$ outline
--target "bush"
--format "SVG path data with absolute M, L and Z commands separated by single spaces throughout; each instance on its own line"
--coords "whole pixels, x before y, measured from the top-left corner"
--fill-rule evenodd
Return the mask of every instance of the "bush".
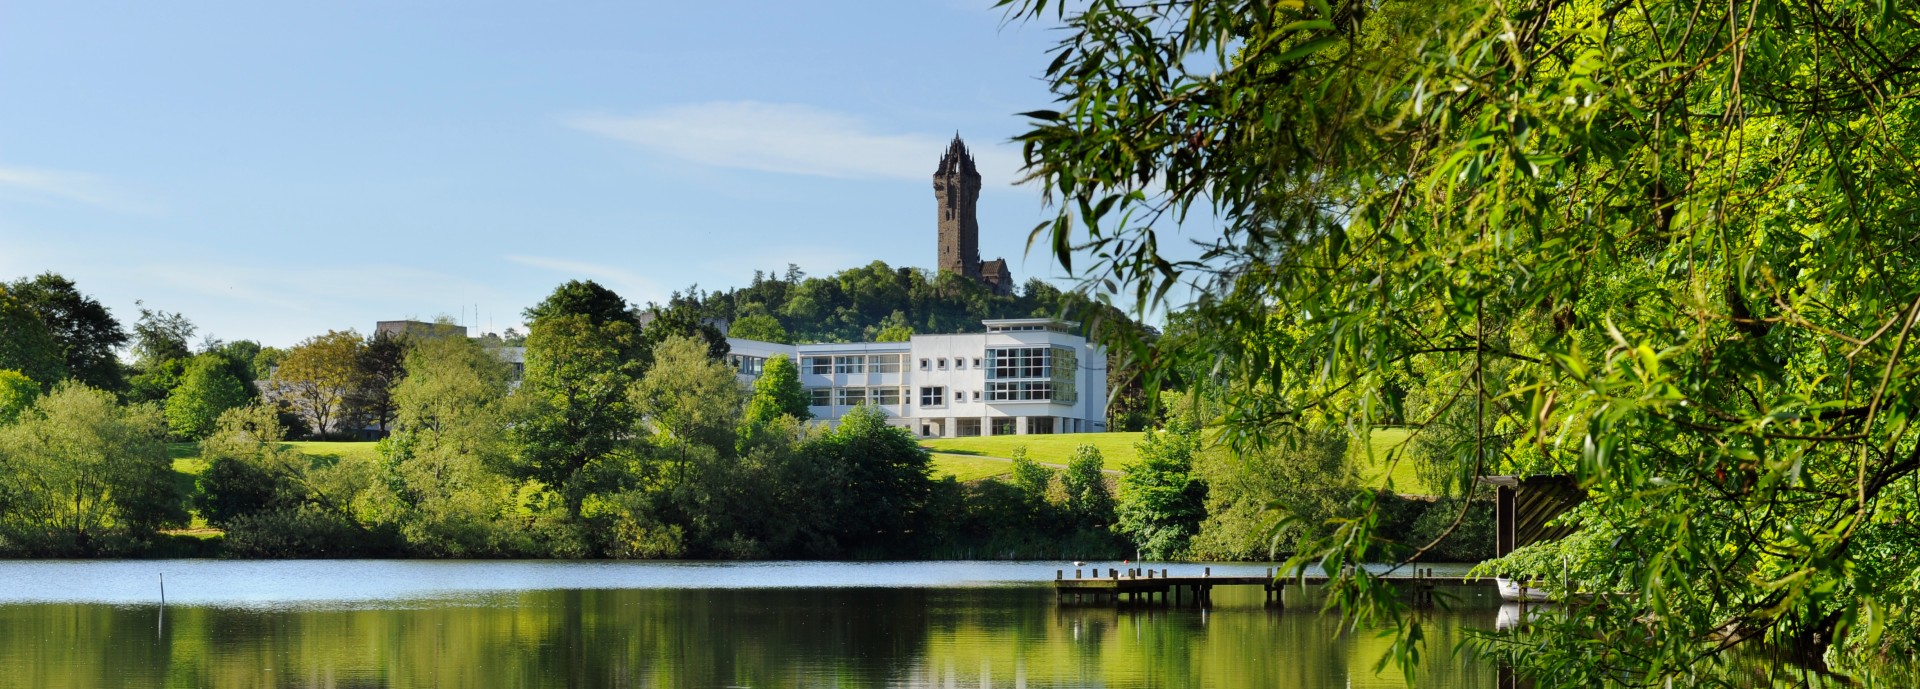
M 237 558 L 344 558 L 388 555 L 395 552 L 392 536 L 364 530 L 347 517 L 313 505 L 300 505 L 293 507 L 283 507 L 237 516 L 227 523 L 226 555 Z

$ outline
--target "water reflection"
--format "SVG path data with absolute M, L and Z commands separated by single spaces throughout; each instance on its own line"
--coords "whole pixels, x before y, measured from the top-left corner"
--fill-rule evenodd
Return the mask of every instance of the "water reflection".
M 421 687 L 448 686 L 580 687 L 1289 687 L 1403 687 L 1394 671 L 1376 677 L 1372 666 L 1386 649 L 1384 639 L 1339 637 L 1333 621 L 1296 607 L 1283 613 L 1262 607 L 1259 590 L 1222 590 L 1212 611 L 1161 608 L 1057 607 L 1045 587 L 964 589 L 535 590 L 367 608 L 277 610 L 194 606 L 169 608 L 162 628 L 156 606 L 51 603 L 0 605 L 0 687 Z M 1491 628 L 1496 609 L 1487 606 L 1430 617 L 1427 627 L 1435 658 L 1420 687 L 1493 687 L 1493 668 L 1449 657 L 1446 650 L 1470 628 Z

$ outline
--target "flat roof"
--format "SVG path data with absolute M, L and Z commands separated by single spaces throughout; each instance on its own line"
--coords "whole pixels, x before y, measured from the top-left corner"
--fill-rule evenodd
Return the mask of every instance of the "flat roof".
M 1077 327 L 1081 324 L 1076 321 L 1068 321 L 1051 318 L 1023 318 L 1021 319 L 986 319 L 981 322 L 987 326 L 1004 325 L 1044 325 L 1055 324 L 1070 327 Z

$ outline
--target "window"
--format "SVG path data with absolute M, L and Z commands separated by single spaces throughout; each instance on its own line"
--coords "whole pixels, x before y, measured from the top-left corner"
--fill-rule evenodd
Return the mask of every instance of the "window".
M 1028 417 L 1028 434 L 1054 434 L 1054 417 Z
M 833 371 L 833 363 L 831 357 L 804 357 L 802 364 L 802 370 L 808 373 L 818 375 L 830 375 Z
M 1051 347 L 1022 347 L 1020 348 L 995 348 L 987 350 L 988 379 L 1049 379 L 1053 352 Z
M 893 387 L 874 387 L 869 389 L 868 401 L 876 405 L 895 406 L 900 405 L 903 397 L 901 388 Z
M 1016 419 L 1012 418 L 994 418 L 992 421 L 992 435 L 1012 435 L 1017 433 Z
M 982 358 L 976 357 L 972 359 L 972 364 L 975 369 L 978 369 L 982 367 Z
M 982 400 L 982 392 L 978 390 L 972 391 L 972 399 L 974 402 L 978 402 Z
M 866 372 L 866 356 L 838 356 L 834 358 L 835 372 L 841 374 L 858 374 Z
M 832 405 L 832 388 L 820 387 L 822 388 L 808 388 L 811 406 L 824 407 Z
M 920 407 L 945 407 L 945 387 L 934 386 L 936 387 L 924 387 L 920 388 Z
M 937 360 L 937 369 L 943 371 L 948 370 L 948 359 L 943 357 Z
M 730 361 L 739 373 L 751 376 L 759 376 L 763 371 L 766 358 L 739 355 L 729 355 Z
M 976 437 L 982 435 L 982 424 L 980 419 L 976 418 L 961 418 L 956 420 L 956 424 L 955 435 L 961 437 Z
M 1046 381 L 1019 381 L 1015 382 L 989 382 L 987 392 L 989 401 L 1048 401 L 1053 399 L 1053 383 Z
M 868 371 L 872 373 L 901 373 L 903 360 L 906 356 L 902 354 L 881 354 L 868 356 Z
M 956 370 L 966 370 L 966 360 L 964 357 L 954 358 L 954 365 Z
M 844 387 L 836 388 L 835 401 L 837 406 L 856 406 L 866 402 L 866 388 L 860 387 Z
M 919 363 L 920 370 L 925 371 L 931 370 L 930 367 L 930 359 L 922 358 Z

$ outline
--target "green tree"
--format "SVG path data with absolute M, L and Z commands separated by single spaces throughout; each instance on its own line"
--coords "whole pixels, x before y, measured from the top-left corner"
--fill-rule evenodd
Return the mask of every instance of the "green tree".
M 792 339 L 783 326 L 771 315 L 762 312 L 744 316 L 732 322 L 728 336 L 742 339 L 791 344 Z
M 1230 382 L 1223 434 L 1236 447 L 1260 447 L 1297 428 L 1344 431 L 1361 443 L 1388 422 L 1410 425 L 1415 439 L 1385 458 L 1402 462 L 1411 450 L 1447 464 L 1457 486 L 1485 474 L 1569 475 L 1589 498 L 1567 518 L 1576 535 L 1518 553 L 1494 567 L 1520 576 L 1571 577 L 1608 603 L 1549 621 L 1495 650 L 1541 687 L 1800 683 L 1804 677 L 1761 677 L 1735 657 L 1765 647 L 1871 674 L 1876 658 L 1905 658 L 1920 646 L 1919 581 L 1893 556 L 1915 524 L 1920 364 L 1909 333 L 1920 305 L 1914 237 L 1920 198 L 1913 55 L 1920 42 L 1911 7 L 1894 3 L 1717 3 L 1701 0 L 1232 3 L 1093 1 L 1068 10 L 1048 0 L 1003 0 L 1020 17 L 1060 16 L 1068 25 L 1046 77 L 1057 99 L 1022 137 L 1030 173 L 1061 205 L 1036 236 L 1094 289 L 1154 309 L 1167 294 L 1193 294 L 1198 337 L 1179 346 L 1130 345 L 1167 364 L 1148 370 L 1150 384 L 1188 367 Z M 1390 544 L 1377 503 L 1298 546 L 1297 561 L 1330 568 L 1329 604 L 1357 623 L 1396 629 L 1395 658 L 1411 669 L 1421 652 L 1418 622 L 1356 562 L 1423 557 L 1436 542 Z M 1196 213 L 1221 229 L 1200 256 L 1166 255 L 1154 237 Z M 1460 429 L 1438 447 L 1420 440 L 1430 425 Z
M 807 498 L 825 504 L 826 531 L 837 546 L 848 551 L 896 555 L 911 549 L 914 535 L 925 532 L 924 511 L 932 492 L 931 455 L 904 429 L 886 424 L 886 416 L 875 407 L 863 405 L 842 417 L 838 427 L 809 441 L 802 450 L 829 479 Z
M 30 306 L 15 298 L 7 288 L 0 288 L 0 369 L 9 369 L 21 372 L 44 386 L 49 386 L 66 377 L 66 369 L 59 344 L 37 314 Z
M 1207 486 L 1193 471 L 1200 440 L 1196 430 L 1182 424 L 1175 424 L 1166 429 L 1148 432 L 1137 445 L 1139 461 L 1127 469 L 1121 478 L 1114 530 L 1129 538 L 1144 559 L 1162 560 L 1183 556 L 1206 514 Z
M 725 449 L 731 455 L 735 430 L 739 424 L 743 394 L 732 368 L 725 363 L 708 358 L 706 342 L 691 337 L 673 336 L 660 343 L 654 353 L 654 365 L 631 390 L 630 405 L 640 412 L 641 423 L 673 456 L 670 482 L 685 485 L 687 468 L 692 460 L 691 448 Z
M 120 406 L 112 394 L 67 381 L 39 399 L 13 424 L 0 428 L 0 522 L 0 529 L 40 554 L 89 554 L 115 551 L 120 540 L 145 536 L 157 528 L 186 519 L 172 481 L 171 464 L 164 441 L 165 427 L 158 409 L 150 405 Z
M 571 315 L 583 316 L 590 325 L 598 327 L 617 322 L 628 322 L 638 328 L 640 324 L 626 301 L 616 293 L 590 280 L 582 281 L 575 280 L 563 284 L 538 304 L 525 310 L 524 314 L 530 324 L 536 321 Z
M 183 314 L 147 309 L 142 302 L 136 301 L 141 313 L 134 327 L 133 348 L 137 367 L 150 368 L 162 362 L 185 359 L 192 356 L 190 342 L 197 328 Z
M 351 431 L 354 420 L 348 404 L 350 397 L 362 384 L 360 364 L 365 345 L 361 337 L 351 329 L 308 338 L 289 350 L 279 363 L 268 385 L 276 398 L 286 401 L 313 433 L 322 436 L 334 436 Z
M 41 392 L 40 385 L 18 371 L 7 369 L 0 369 L 0 427 L 11 423 L 38 398 Z
M 212 431 L 198 442 L 199 455 L 208 465 L 197 478 L 196 508 L 209 523 L 224 526 L 242 517 L 279 509 L 294 509 L 305 501 L 305 491 L 300 484 L 304 461 L 298 453 L 283 446 L 285 432 L 272 408 L 258 404 L 225 410 L 215 420 Z
M 96 300 L 80 292 L 72 281 L 52 272 L 46 272 L 32 278 L 21 278 L 8 285 L 7 291 L 35 312 L 58 344 L 68 373 L 76 380 L 96 388 L 118 392 L 126 385 L 115 350 L 128 343 L 128 335 L 108 309 Z
M 188 440 L 199 440 L 213 431 L 220 416 L 228 410 L 246 405 L 255 398 L 248 384 L 233 375 L 231 361 L 218 353 L 208 351 L 191 359 L 178 384 L 169 392 L 164 409 L 171 436 Z
M 578 521 L 585 498 L 594 491 L 591 468 L 597 464 L 621 464 L 633 458 L 634 442 L 631 433 L 637 414 L 628 399 L 628 390 L 642 369 L 636 353 L 639 336 L 632 322 L 618 319 L 596 325 L 586 313 L 540 316 L 529 325 L 524 380 L 516 394 L 524 398 L 524 417 L 513 424 L 512 437 L 518 448 L 517 467 L 523 477 L 534 479 L 559 499 L 569 520 Z
M 387 431 L 397 412 L 392 390 L 405 376 L 404 362 L 409 344 L 409 338 L 382 332 L 368 339 L 360 350 L 355 365 L 358 374 L 356 384 L 347 396 L 346 406 L 353 410 L 353 415 L 373 424 L 383 435 Z
M 1058 475 L 1057 490 L 1050 486 L 1052 500 L 1074 526 L 1085 529 L 1105 529 L 1114 522 L 1114 501 L 1111 488 L 1104 473 L 1104 458 L 1098 448 L 1089 444 L 1082 444 L 1076 448 L 1065 470 Z
M 392 390 L 397 413 L 395 433 L 381 444 L 384 478 L 357 500 L 360 512 L 369 514 L 372 523 L 393 524 L 411 552 L 449 558 L 516 554 L 532 547 L 520 530 L 504 520 L 513 513 L 515 483 L 501 472 L 510 465 L 512 449 L 507 436 L 507 422 L 511 417 L 507 365 L 473 339 L 441 337 L 414 342 L 405 355 L 405 373 Z
M 781 354 L 769 358 L 763 366 L 761 375 L 754 381 L 752 391 L 743 419 L 743 424 L 748 427 L 760 427 L 781 416 L 787 416 L 804 421 L 812 418 L 810 396 L 800 382 L 798 368 L 789 356 Z

